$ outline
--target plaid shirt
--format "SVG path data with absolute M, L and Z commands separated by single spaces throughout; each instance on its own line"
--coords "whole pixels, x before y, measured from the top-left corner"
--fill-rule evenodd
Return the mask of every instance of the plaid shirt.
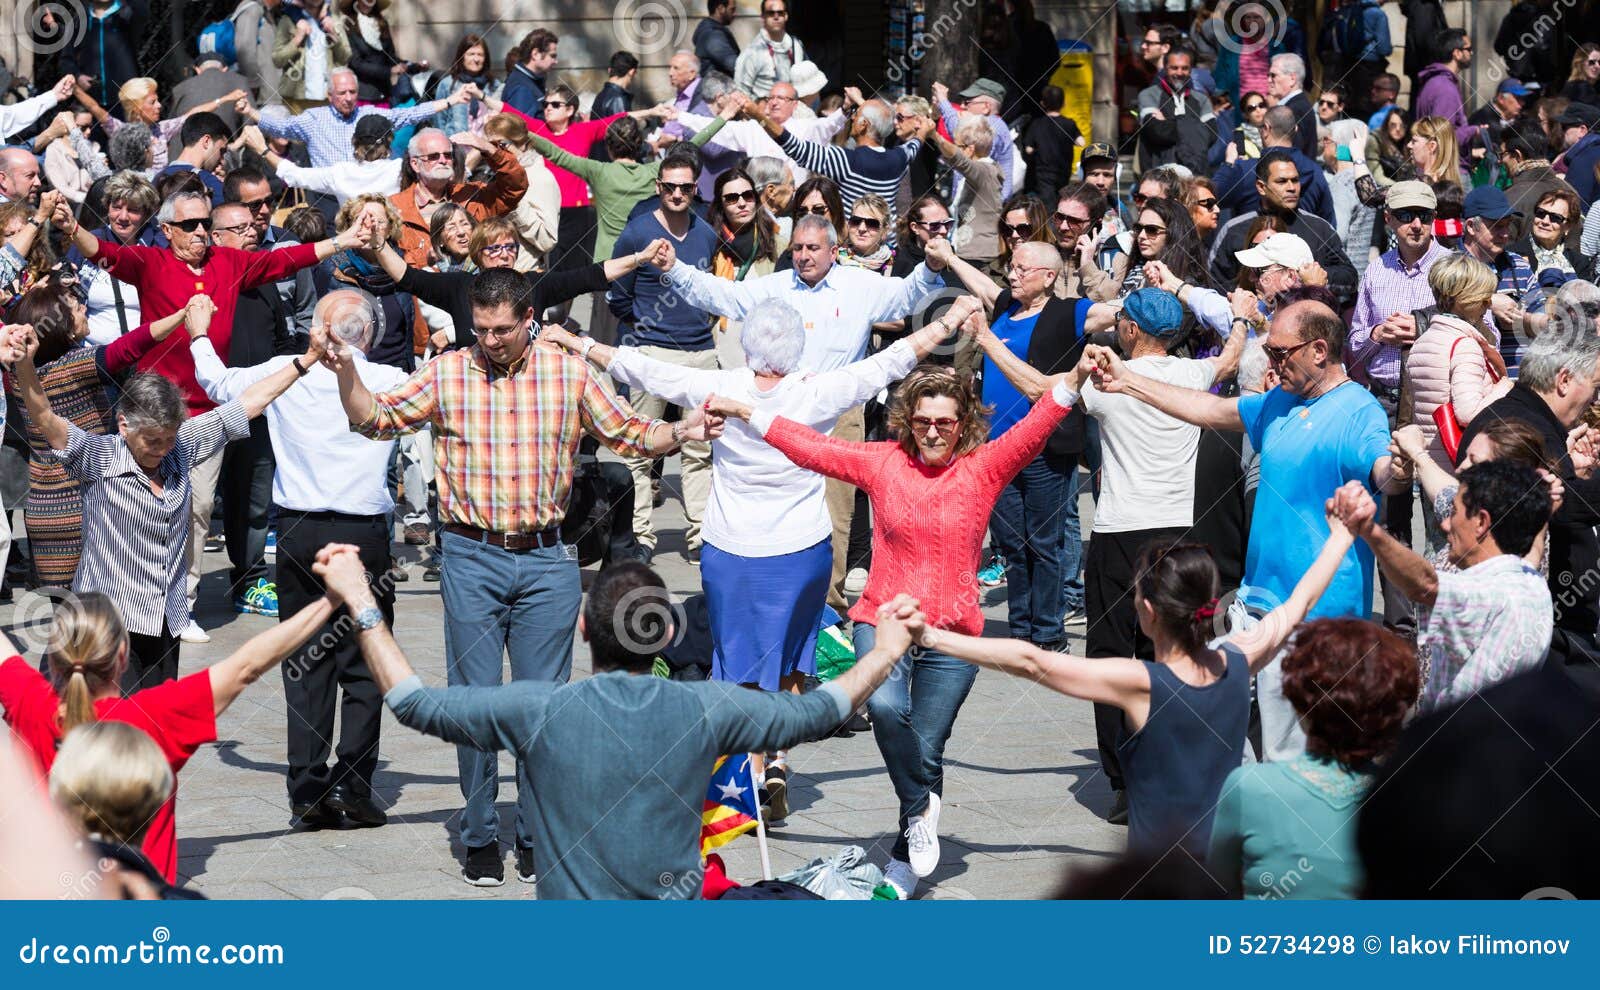
M 272 137 L 285 137 L 305 142 L 312 167 L 321 167 L 353 160 L 352 140 L 357 121 L 363 116 L 377 114 L 387 117 L 396 130 L 436 116 L 439 110 L 434 101 L 415 106 L 390 109 L 367 106 L 358 107 L 349 117 L 342 117 L 330 106 L 319 106 L 292 117 L 262 113 L 258 124 L 263 133 Z
M 1425 713 L 1453 705 L 1496 683 L 1541 665 L 1553 635 L 1552 599 L 1545 578 L 1518 557 L 1506 553 L 1459 572 L 1438 572 L 1438 595 L 1432 609 L 1419 609 L 1418 645 L 1430 658 L 1428 677 L 1419 702 L 1419 711 Z
M 649 455 L 645 442 L 656 421 L 638 415 L 590 371 L 584 360 L 532 343 L 520 361 L 508 371 L 493 368 L 478 346 L 449 352 L 424 366 L 398 387 L 375 395 L 373 415 L 353 430 L 382 441 L 431 425 L 434 431 L 440 519 L 496 532 L 527 533 L 558 525 L 564 517 L 580 435 L 586 431 L 620 454 Z

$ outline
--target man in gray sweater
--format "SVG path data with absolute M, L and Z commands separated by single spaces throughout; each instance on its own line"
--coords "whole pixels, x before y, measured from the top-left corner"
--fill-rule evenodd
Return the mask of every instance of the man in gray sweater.
M 391 710 L 403 725 L 456 744 L 519 752 L 530 776 L 536 778 L 533 863 L 518 865 L 519 880 L 533 883 L 536 865 L 542 899 L 698 898 L 700 813 L 715 761 L 720 755 L 791 747 L 833 732 L 882 683 L 911 642 L 902 620 L 914 613 L 916 602 L 903 596 L 879 610 L 876 647 L 844 675 L 807 694 L 757 692 L 722 682 L 677 682 L 650 675 L 655 654 L 673 640 L 672 603 L 659 576 L 636 562 L 607 568 L 595 581 L 577 627 L 592 649 L 594 676 L 569 683 L 519 681 L 503 686 L 424 687 L 384 623 L 355 548 L 324 548 L 315 567 L 331 598 L 345 605 L 359 628 L 362 652 Z

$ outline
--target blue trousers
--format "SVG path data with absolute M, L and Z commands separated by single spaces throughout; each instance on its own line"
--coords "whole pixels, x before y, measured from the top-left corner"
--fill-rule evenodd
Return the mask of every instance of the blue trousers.
M 441 579 L 448 684 L 500 686 L 505 658 L 509 655 L 512 680 L 567 681 L 571 674 L 574 629 L 581 600 L 580 570 L 563 545 L 511 552 L 447 532 L 442 534 L 443 565 Z M 498 754 L 457 746 L 460 784 L 466 804 L 460 823 L 461 841 L 470 848 L 497 842 Z M 533 790 L 521 756 L 516 759 L 518 790 L 516 842 L 522 848 L 532 848 Z
M 942 795 L 944 750 L 957 715 L 976 678 L 977 667 L 937 652 L 914 648 L 902 657 L 868 702 L 875 738 L 900 803 L 897 834 L 891 856 L 908 862 L 908 844 L 904 835 L 910 819 L 926 811 L 929 793 Z M 876 628 L 857 621 L 853 631 L 853 642 L 858 658 L 871 650 L 876 640 Z
M 1061 517 L 1072 500 L 1068 497 L 1076 465 L 1049 464 L 1042 455 L 1025 466 L 1001 492 L 992 511 L 990 525 L 991 540 L 1006 562 L 1010 636 L 1039 643 L 1052 642 L 1062 639 L 1064 606 L 1063 543 L 1067 527 Z

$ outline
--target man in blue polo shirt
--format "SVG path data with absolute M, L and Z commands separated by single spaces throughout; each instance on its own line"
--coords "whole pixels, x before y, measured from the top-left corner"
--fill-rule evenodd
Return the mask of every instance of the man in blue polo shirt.
M 619 323 L 619 340 L 654 358 L 687 367 L 711 369 L 718 367 L 713 335 L 713 317 L 680 297 L 667 283 L 664 273 L 654 267 L 643 266 L 613 282 L 606 298 Z M 615 243 L 613 257 L 620 258 L 638 254 L 657 239 L 667 239 L 679 263 L 707 272 L 718 245 L 717 233 L 691 210 L 701 165 L 692 149 L 670 152 L 661 166 L 657 182 L 658 207 L 630 219 Z M 710 491 L 711 454 L 708 442 L 691 442 L 683 444 L 681 482 L 686 521 L 686 552 L 691 560 L 697 560 L 701 543 L 701 522 Z M 650 458 L 625 456 L 635 483 L 634 533 L 642 546 L 653 553 L 658 540 L 652 526 L 653 498 Z M 660 415 L 666 408 L 665 401 L 650 394 L 635 394 L 631 402 L 640 415 Z
M 1377 492 L 1391 480 L 1387 415 L 1374 396 L 1346 376 L 1340 358 L 1347 328 L 1332 310 L 1316 301 L 1302 301 L 1275 312 L 1264 348 L 1282 384 L 1268 392 L 1229 399 L 1160 382 L 1132 371 L 1108 348 L 1089 349 L 1102 370 L 1096 385 L 1104 392 L 1132 395 L 1167 414 L 1203 428 L 1244 431 L 1262 459 L 1242 587 L 1228 613 L 1235 627 L 1248 626 L 1289 598 L 1294 586 L 1315 559 L 1329 533 L 1323 510 L 1329 492 L 1355 479 Z M 1288 760 L 1303 752 L 1305 739 L 1293 710 L 1282 695 L 1280 666 L 1276 659 L 1257 677 L 1264 760 Z M 1368 617 L 1373 599 L 1374 565 L 1372 553 L 1358 542 L 1349 552 L 1326 592 L 1311 611 L 1310 617 Z

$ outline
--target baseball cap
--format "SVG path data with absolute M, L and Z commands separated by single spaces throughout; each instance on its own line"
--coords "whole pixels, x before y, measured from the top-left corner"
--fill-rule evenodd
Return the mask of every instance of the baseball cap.
M 1557 122 L 1562 127 L 1582 125 L 1594 129 L 1600 121 L 1600 109 L 1592 105 L 1579 102 L 1572 102 L 1559 116 Z
M 1256 269 L 1263 269 L 1278 265 L 1297 270 L 1313 262 L 1314 258 L 1307 242 L 1300 237 L 1291 233 L 1280 232 L 1272 235 L 1253 247 L 1237 251 L 1235 257 L 1241 266 Z
M 1475 217 L 1490 220 L 1497 220 L 1510 216 L 1523 216 L 1520 212 L 1513 209 L 1503 191 L 1493 185 L 1476 187 L 1464 197 L 1462 208 L 1462 218 L 1466 219 Z
M 371 113 L 359 117 L 354 129 L 354 142 L 366 144 L 393 141 L 393 124 L 384 114 Z
M 1099 160 L 1112 162 L 1114 164 L 1117 160 L 1117 155 L 1111 144 L 1100 142 L 1087 145 L 1083 151 L 1080 159 L 1083 165 L 1087 169 L 1089 162 Z
M 1123 311 L 1144 333 L 1157 337 L 1167 337 L 1177 332 L 1183 320 L 1184 308 L 1175 295 L 1167 291 L 1147 286 L 1133 291 L 1124 300 Z
M 1437 197 L 1433 189 L 1426 183 L 1414 180 L 1396 182 L 1389 187 L 1384 206 L 1390 211 L 1407 208 L 1421 208 L 1431 210 L 1437 209 Z
M 957 95 L 962 99 L 966 100 L 978 97 L 988 97 L 993 99 L 997 102 L 1003 103 L 1006 91 L 1004 86 L 993 80 L 982 76 Z
M 1527 97 L 1532 91 L 1518 79 L 1508 77 L 1500 82 L 1496 89 L 1497 95 L 1508 94 L 1519 97 Z

